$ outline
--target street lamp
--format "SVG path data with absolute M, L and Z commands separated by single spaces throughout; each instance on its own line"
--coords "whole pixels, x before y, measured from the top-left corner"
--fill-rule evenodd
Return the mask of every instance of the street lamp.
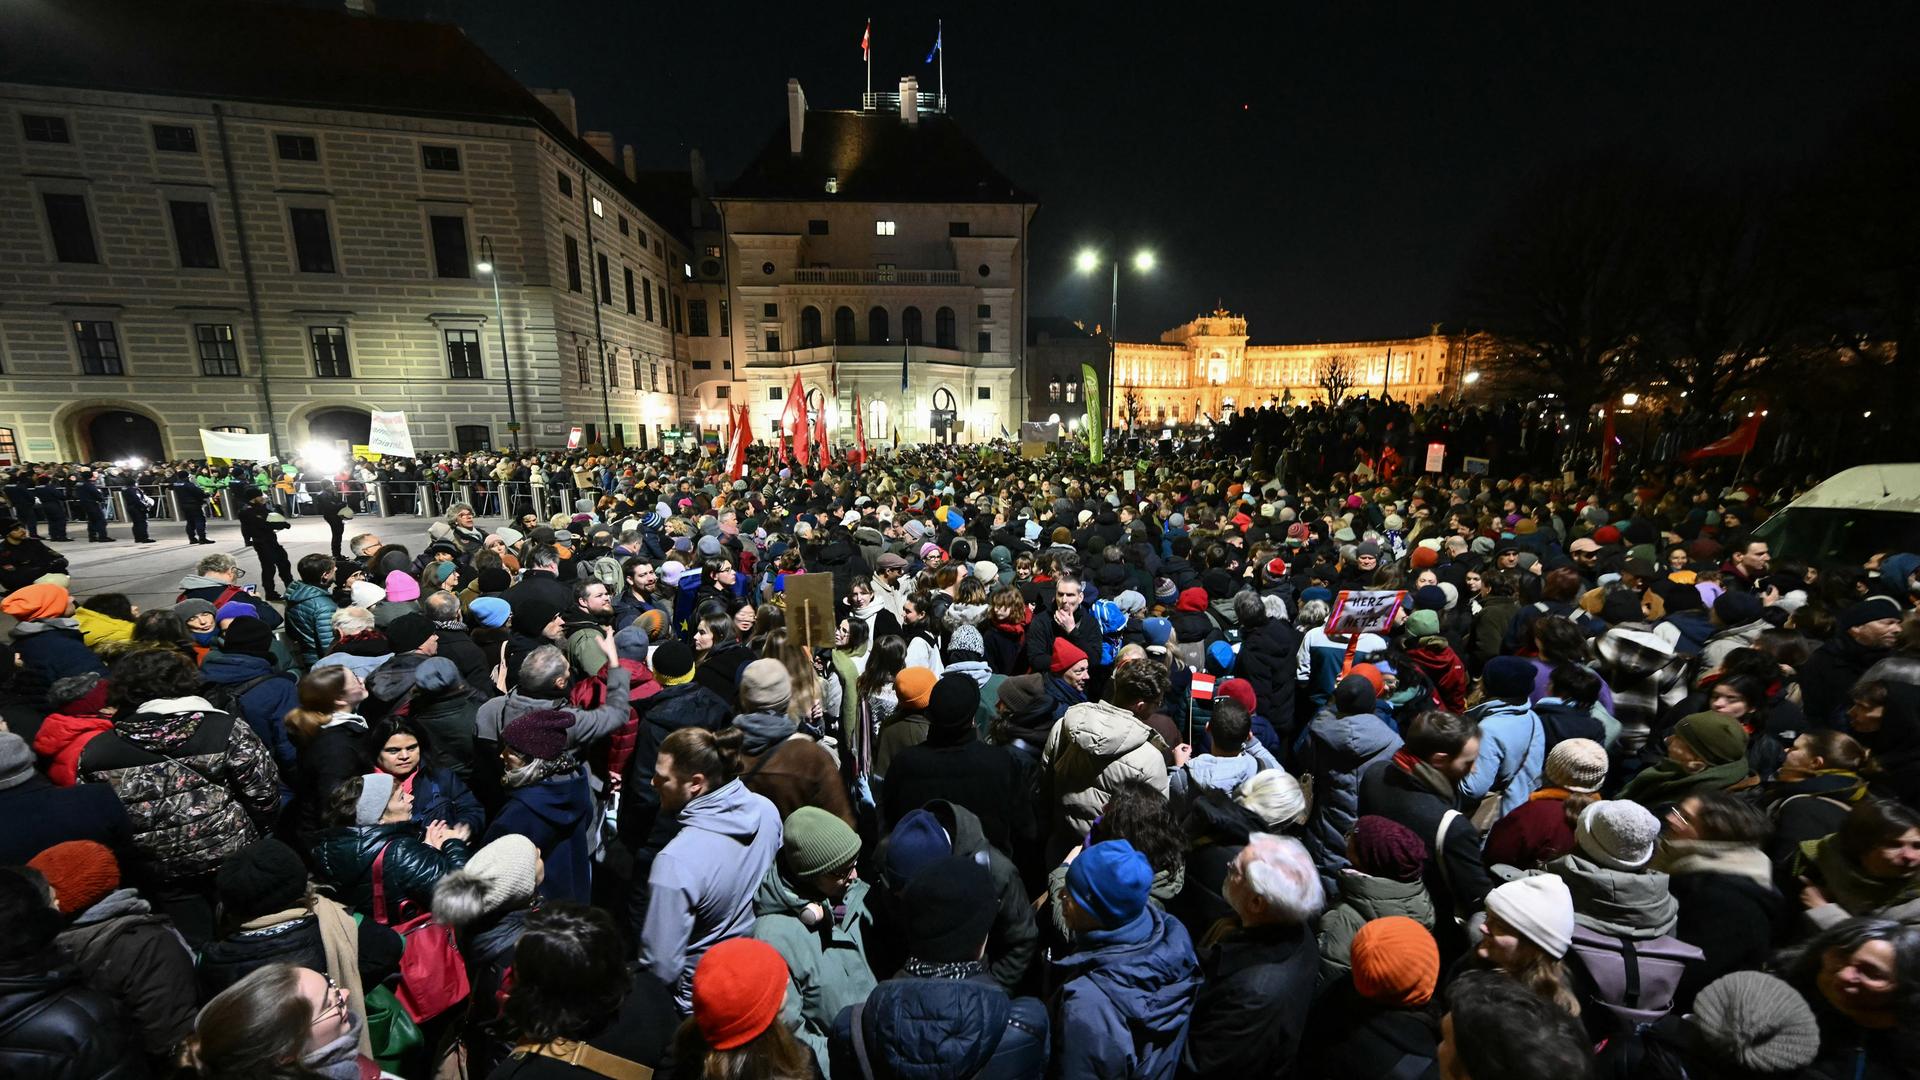
M 476 269 L 491 280 L 496 310 L 502 367 L 505 374 L 505 385 L 508 398 L 509 420 L 509 431 L 515 454 L 520 453 L 519 428 L 513 388 L 510 358 L 507 349 L 503 311 L 494 248 L 489 236 L 482 235 L 479 240 L 481 256 Z
M 1455 405 L 1459 405 L 1467 389 L 1477 383 L 1480 378 L 1480 373 L 1476 370 L 1468 370 L 1462 377 L 1456 391 Z
M 1112 382 L 1117 350 L 1117 303 L 1120 262 L 1117 257 L 1111 259 L 1110 317 L 1107 326 L 1109 353 L 1101 391 L 1112 401 Z M 1089 248 L 1077 253 L 1075 264 L 1080 273 L 1089 274 L 1095 272 L 1107 257 L 1097 250 Z M 1136 272 L 1147 273 L 1155 269 L 1156 259 L 1152 250 L 1142 249 L 1134 254 L 1131 261 Z M 1101 402 L 1087 402 L 1090 416 L 1093 409 L 1100 409 L 1104 421 L 1109 414 L 1108 406 Z
M 1630 408 L 1638 404 L 1640 397 L 1637 393 L 1631 392 L 1626 392 L 1621 395 L 1621 406 Z

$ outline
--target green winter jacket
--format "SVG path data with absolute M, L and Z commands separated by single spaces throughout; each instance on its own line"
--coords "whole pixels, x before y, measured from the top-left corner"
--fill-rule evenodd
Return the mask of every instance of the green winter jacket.
M 756 893 L 754 937 L 773 946 L 787 962 L 791 983 L 782 1008 L 782 1018 L 800 1041 L 811 1049 L 824 1071 L 829 1065 L 828 1041 L 840 1010 L 865 1001 L 877 984 L 867 962 L 864 939 L 872 923 L 866 900 L 869 885 L 863 881 L 854 882 L 844 900 L 841 917 L 836 921 L 829 916 L 810 928 L 802 918 L 809 904 L 783 876 L 777 859 Z
M 1325 987 L 1347 974 L 1351 969 L 1350 956 L 1352 938 L 1365 923 L 1378 918 L 1397 915 L 1412 918 L 1430 930 L 1434 927 L 1435 912 L 1432 901 L 1423 881 L 1405 882 L 1364 874 L 1350 868 L 1337 874 L 1340 896 L 1322 915 L 1319 935 L 1320 969 L 1319 986 Z

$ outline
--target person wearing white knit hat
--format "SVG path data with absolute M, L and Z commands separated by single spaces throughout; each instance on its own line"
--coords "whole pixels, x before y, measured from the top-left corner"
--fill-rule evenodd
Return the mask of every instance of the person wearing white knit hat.
M 1607 776 L 1609 762 L 1605 748 L 1593 740 L 1581 738 L 1565 739 L 1556 744 L 1549 753 L 1544 766 L 1545 779 L 1548 786 L 1560 788 L 1572 793 L 1591 793 L 1599 791 Z
M 1575 922 L 1572 897 L 1564 881 L 1551 874 L 1533 874 L 1504 883 L 1488 893 L 1486 900 L 1486 919 L 1473 953 L 1479 962 L 1504 972 L 1541 996 L 1575 1013 L 1578 1003 L 1562 961 L 1572 944 Z
M 529 838 L 515 832 L 501 835 L 471 856 L 464 867 L 441 878 L 434 889 L 432 908 L 438 921 L 457 930 L 531 905 L 544 874 L 538 846 Z

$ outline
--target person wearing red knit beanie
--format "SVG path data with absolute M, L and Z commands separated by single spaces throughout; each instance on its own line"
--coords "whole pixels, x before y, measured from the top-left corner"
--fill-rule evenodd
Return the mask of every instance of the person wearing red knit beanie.
M 691 1064 L 699 1075 L 751 1075 L 790 1080 L 803 1080 L 815 1073 L 811 1053 L 798 1042 L 779 1019 L 789 986 L 789 969 L 773 946 L 752 938 L 733 938 L 715 945 L 700 958 L 692 977 L 692 1017 L 683 1023 L 676 1038 L 675 1059 Z

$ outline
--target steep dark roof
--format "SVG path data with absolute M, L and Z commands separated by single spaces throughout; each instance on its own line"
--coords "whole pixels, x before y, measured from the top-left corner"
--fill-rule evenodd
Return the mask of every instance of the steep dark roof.
M 341 8 L 318 9 L 242 0 L 36 0 L 0 3 L 0 82 L 329 108 L 539 126 L 607 181 L 644 208 L 641 191 L 454 25 L 352 14 Z M 684 230 L 684 210 L 663 225 Z
M 894 202 L 1031 203 L 1038 201 L 999 172 L 951 119 L 943 115 L 922 115 L 917 125 L 904 124 L 896 112 L 808 110 L 805 117 L 802 154 L 790 155 L 788 127 L 782 124 L 758 156 L 723 193 L 723 197 L 771 199 Z M 824 188 L 829 177 L 837 178 L 837 193 L 829 196 Z

